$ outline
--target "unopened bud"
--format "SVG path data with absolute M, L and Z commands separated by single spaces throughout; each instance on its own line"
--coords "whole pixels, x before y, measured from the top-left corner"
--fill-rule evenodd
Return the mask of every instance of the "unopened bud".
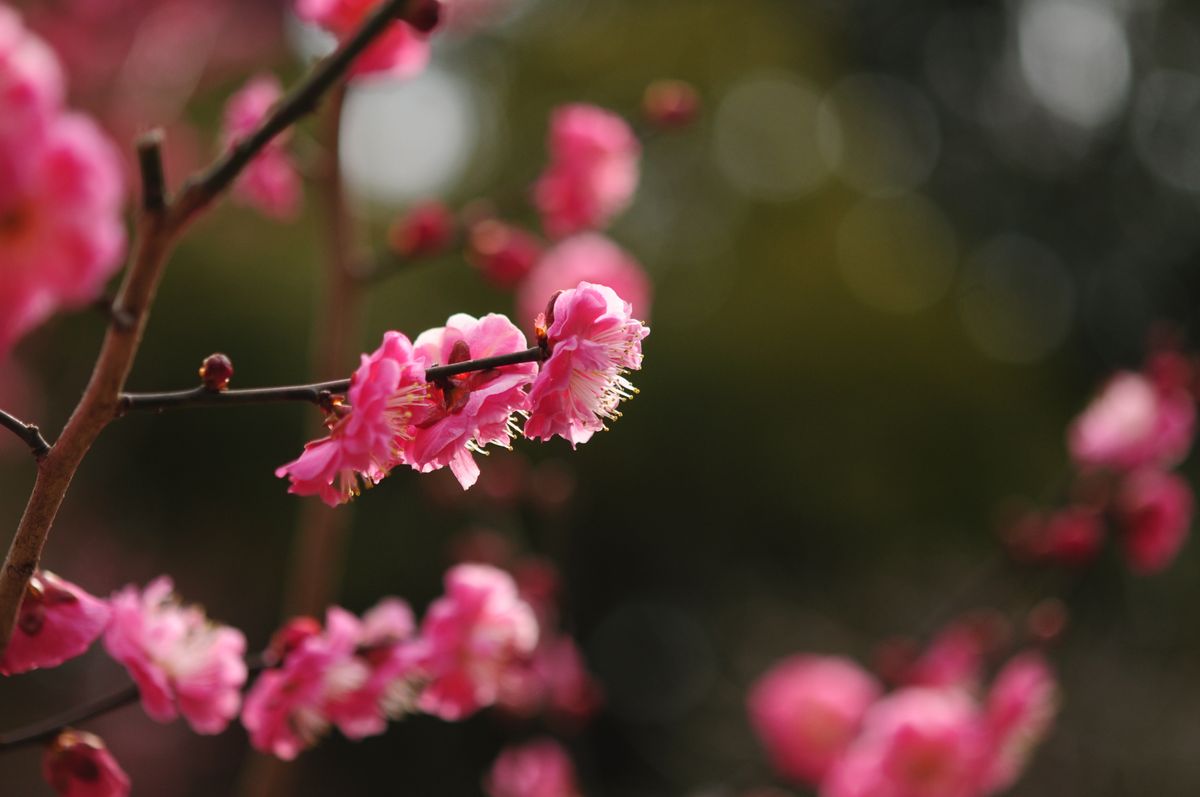
M 657 127 L 668 129 L 676 129 L 685 127 L 693 122 L 699 111 L 700 101 L 696 90 L 689 84 L 684 81 L 663 79 L 648 85 L 643 98 L 643 112 L 648 120 Z
M 537 238 L 527 232 L 493 219 L 477 222 L 470 230 L 470 259 L 473 265 L 482 271 L 487 279 L 499 288 L 511 288 L 522 280 L 541 256 L 543 248 Z
M 1059 638 L 1067 626 L 1069 619 L 1069 613 L 1067 607 L 1061 600 L 1054 598 L 1048 598 L 1038 603 L 1029 613 L 1027 623 L 1029 635 L 1036 641 L 1042 643 L 1053 642 Z
M 409 211 L 397 217 L 389 228 L 388 239 L 390 247 L 398 254 L 407 258 L 418 258 L 439 254 L 449 246 L 454 232 L 454 217 L 445 206 L 437 202 L 425 202 L 412 207 Z
M 274 634 L 264 655 L 264 662 L 273 666 L 282 663 L 290 653 L 300 646 L 305 640 L 321 633 L 322 627 L 319 621 L 309 616 L 299 616 L 289 620 Z
M 443 12 L 441 0 L 410 0 L 404 15 L 404 19 L 407 23 L 418 31 L 424 33 L 430 33 L 439 25 Z
M 131 784 L 127 775 L 108 751 L 103 741 L 93 734 L 65 728 L 48 747 L 43 758 L 43 776 L 59 795 L 88 795 L 92 797 L 126 797 L 130 792 Z
M 219 392 L 226 389 L 234 373 L 232 362 L 227 355 L 220 353 L 214 353 L 205 358 L 199 370 L 199 375 L 204 386 L 208 391 Z

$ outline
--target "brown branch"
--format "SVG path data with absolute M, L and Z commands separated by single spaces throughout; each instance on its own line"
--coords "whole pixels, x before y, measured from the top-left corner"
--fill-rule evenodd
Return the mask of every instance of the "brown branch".
M 138 147 L 144 196 L 131 259 L 113 306 L 113 319 L 128 319 L 128 324 L 110 323 L 86 389 L 55 445 L 39 461 L 37 478 L 0 573 L 0 654 L 6 649 L 28 581 L 38 567 L 49 531 L 79 465 L 102 430 L 120 414 L 121 394 L 137 353 L 166 261 L 178 238 L 196 216 L 229 187 L 244 167 L 278 134 L 317 106 L 321 96 L 344 76 L 354 59 L 403 12 L 425 10 L 419 0 L 387 0 L 342 47 L 315 67 L 283 99 L 253 133 L 219 158 L 209 169 L 187 181 L 177 198 L 169 201 L 164 192 L 161 207 L 156 199 L 161 181 L 160 132 L 141 138 Z
M 36 425 L 24 423 L 14 416 L 0 409 L 0 426 L 9 429 L 29 447 L 34 457 L 40 459 L 49 451 L 51 446 L 45 439 Z

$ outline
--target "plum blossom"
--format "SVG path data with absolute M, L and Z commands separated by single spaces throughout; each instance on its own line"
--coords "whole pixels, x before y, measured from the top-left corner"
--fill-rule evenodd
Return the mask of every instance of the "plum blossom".
M 82 307 L 95 299 L 119 265 L 125 248 L 125 230 L 121 215 L 124 192 L 121 162 L 116 149 L 89 117 L 65 111 L 61 106 L 64 90 L 61 69 L 49 49 L 23 27 L 15 11 L 0 6 L 0 278 L 0 356 L 9 350 L 17 339 L 61 308 Z
M 517 298 L 518 311 L 522 319 L 534 318 L 537 314 L 545 311 L 547 304 L 558 291 L 572 288 L 582 281 L 609 286 L 632 305 L 634 317 L 645 320 L 650 318 L 652 291 L 650 280 L 641 265 L 629 254 L 603 235 L 592 233 L 584 233 L 560 242 L 540 259 L 520 286 Z
M 1176 475 L 1148 468 L 1130 474 L 1123 482 L 1116 498 L 1116 509 L 1122 525 L 1122 540 L 1124 552 L 1131 568 L 1136 572 L 1145 574 L 1161 571 L 1174 560 L 1189 534 L 1194 501 L 1191 488 L 1185 480 Z
M 1195 430 L 1195 400 L 1185 388 L 1168 380 L 1154 380 L 1135 372 L 1121 372 L 1114 376 L 1071 426 L 1067 440 L 1072 456 L 1079 465 L 1126 470 L 1149 464 L 1172 465 L 1182 460 L 1189 450 Z
M 1035 653 L 1024 653 L 1012 659 L 997 676 L 987 699 L 985 721 L 990 753 L 983 777 L 983 787 L 986 793 L 1004 790 L 1011 786 L 1020 775 L 1031 752 L 1047 734 L 1057 709 L 1057 688 L 1049 667 L 1041 656 Z
M 409 712 L 415 699 L 410 646 L 415 623 L 408 605 L 391 597 L 380 602 L 360 620 L 342 608 L 330 607 L 324 628 L 304 617 L 285 626 L 278 666 L 263 672 L 248 692 L 241 716 L 254 748 L 291 761 L 335 726 L 348 738 L 358 739 L 384 732 L 387 721 Z
M 383 74 L 396 78 L 412 77 L 424 70 L 431 54 L 425 32 L 419 31 L 407 21 L 396 20 L 356 59 L 350 73 L 357 76 Z M 349 38 L 378 7 L 380 0 L 296 0 L 295 11 L 300 19 L 314 24 L 334 35 L 341 43 Z
M 455 233 L 455 219 L 450 210 L 442 203 L 435 201 L 427 201 L 415 205 L 406 212 L 395 219 L 388 232 L 389 246 L 400 256 L 413 259 L 432 256 L 440 253 L 450 245 Z
M 362 487 L 378 483 L 400 459 L 403 446 L 413 436 L 412 415 L 427 398 L 424 371 L 407 337 L 397 332 L 386 332 L 379 348 L 370 355 L 364 354 L 347 393 L 349 406 L 336 405 L 329 421 L 330 433 L 327 437 L 308 443 L 299 458 L 278 468 L 275 475 L 290 478 L 289 492 L 299 495 L 317 495 L 330 507 L 343 503 L 357 495 Z
M 533 381 L 538 369 L 535 363 L 521 363 L 500 368 L 471 372 L 432 383 L 429 389 L 429 400 L 418 409 L 413 419 L 414 431 L 404 447 L 404 460 L 422 473 L 448 466 L 465 490 L 474 484 L 480 472 L 472 454 L 492 444 L 508 447 L 513 437 L 519 434 L 514 421 L 514 414 L 528 410 L 529 399 L 526 389 Z M 465 314 L 456 314 L 448 320 L 446 326 L 425 331 L 413 342 L 416 359 L 425 368 L 522 351 L 526 348 L 524 334 L 503 315 L 491 314 L 478 319 Z
M 518 717 L 530 717 L 542 712 L 569 725 L 575 725 L 591 717 L 602 703 L 602 693 L 599 685 L 588 671 L 581 652 L 573 639 L 565 634 L 549 634 L 544 632 L 537 648 L 528 660 L 514 663 L 501 685 L 498 703 L 504 710 Z
M 542 738 L 505 749 L 496 760 L 484 782 L 485 791 L 491 797 L 579 797 L 580 793 L 574 766 L 566 752 L 557 742 L 547 738 Z
M 240 174 L 234 186 L 233 195 L 237 200 L 254 207 L 269 216 L 280 219 L 290 219 L 296 217 L 302 195 L 300 177 L 285 147 L 291 134 L 290 127 L 270 142 Z M 224 112 L 222 135 L 223 145 L 228 149 L 252 134 L 283 94 L 280 82 L 274 75 L 264 74 L 255 77 L 229 99 Z
M 1091 562 L 1099 552 L 1104 536 L 1104 526 L 1100 513 L 1090 506 L 1081 505 L 1062 508 L 1047 515 L 1036 512 L 1025 513 L 1015 522 L 1009 531 L 1011 543 L 1016 553 L 1036 561 L 1047 561 L 1069 566 L 1080 566 Z
M 551 119 L 548 140 L 550 164 L 534 187 L 534 198 L 548 233 L 554 237 L 562 237 L 586 230 L 601 228 L 628 206 L 638 185 L 641 145 L 625 120 L 610 111 L 588 104 L 572 104 L 555 109 Z
M 524 429 L 528 438 L 547 440 L 554 436 L 561 436 L 575 446 L 589 440 L 595 432 L 603 429 L 605 420 L 619 418 L 618 403 L 637 392 L 624 376 L 627 371 L 640 369 L 642 360 L 642 341 L 649 333 L 649 328 L 633 318 L 631 305 L 606 286 L 580 282 L 576 288 L 564 291 L 552 301 L 548 318 L 538 318 L 539 338 L 543 337 L 550 352 L 530 390 L 530 414 Z
M 511 289 L 523 280 L 543 255 L 543 243 L 534 235 L 515 226 L 490 218 L 475 222 L 470 229 L 468 255 L 471 264 L 480 271 L 489 282 L 501 289 Z M 545 298 L 533 311 L 522 316 L 532 317 L 544 306 Z M 552 295 L 554 288 L 545 295 Z
M 539 629 L 533 610 L 519 598 L 513 578 L 503 571 L 487 565 L 463 564 L 450 569 L 445 575 L 445 594 L 431 604 L 421 625 L 419 667 L 428 682 L 418 700 L 418 708 L 449 721 L 459 720 L 479 709 L 493 704 L 499 697 L 502 684 L 512 664 L 531 654 L 536 647 Z
M 109 621 L 111 613 L 108 604 L 48 571 L 39 571 L 31 578 L 21 605 L 10 642 L 0 659 L 0 674 L 11 675 L 39 668 L 56 666 L 85 652 L 104 630 Z
M 112 620 L 105 634 L 105 646 L 110 655 L 126 667 L 139 688 L 144 709 L 155 720 L 168 723 L 181 713 L 198 734 L 219 734 L 237 714 L 241 700 L 241 688 L 248 677 L 244 659 L 246 643 L 242 633 L 232 627 L 212 623 L 197 606 L 182 606 L 172 594 L 172 580 L 164 576 L 153 581 L 141 593 L 131 584 L 111 598 Z
M 46 749 L 43 759 L 43 776 L 49 785 L 62 797 L 126 797 L 131 791 L 130 779 L 98 736 L 83 731 L 64 729 Z
M 773 766 L 780 774 L 799 783 L 817 785 L 854 739 L 865 714 L 881 693 L 881 687 L 873 677 L 852 661 L 839 657 L 797 655 L 779 662 L 757 681 L 750 691 L 747 703 L 751 724 L 766 750 Z

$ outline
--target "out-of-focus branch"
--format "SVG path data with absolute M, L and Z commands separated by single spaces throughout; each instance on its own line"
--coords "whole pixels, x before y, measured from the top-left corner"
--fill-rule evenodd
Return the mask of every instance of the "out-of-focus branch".
M 45 439 L 36 425 L 25 423 L 7 412 L 0 410 L 0 426 L 9 430 L 22 440 L 30 449 L 35 458 L 41 458 L 49 451 L 51 446 Z

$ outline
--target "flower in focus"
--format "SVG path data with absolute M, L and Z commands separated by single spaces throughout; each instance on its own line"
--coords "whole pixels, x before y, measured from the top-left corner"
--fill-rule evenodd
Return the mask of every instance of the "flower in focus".
M 978 709 L 966 693 L 960 690 L 913 687 L 894 692 L 871 707 L 863 719 L 863 729 L 844 755 L 835 764 L 821 788 L 822 797 L 875 797 L 882 795 L 901 797 L 972 797 L 978 793 L 978 769 L 985 750 Z
M 987 699 L 985 718 L 988 736 L 989 762 L 985 769 L 983 787 L 987 793 L 1008 789 L 1020 775 L 1031 752 L 1048 732 L 1057 708 L 1057 689 L 1051 670 L 1039 654 L 1027 653 L 1013 658 L 997 676 Z
M 550 739 L 538 739 L 521 745 L 506 748 L 496 760 L 485 780 L 484 787 L 489 797 L 577 797 L 580 793 L 574 766 L 566 752 L 558 743 Z
M 397 78 L 411 77 L 422 72 L 429 60 L 430 50 L 426 35 L 405 21 L 397 20 L 391 24 L 356 60 L 350 71 L 352 75 L 385 74 Z M 296 0 L 295 11 L 300 19 L 315 24 L 335 36 L 343 44 L 379 6 L 380 0 Z
M 288 128 L 272 140 L 239 175 L 233 190 L 234 197 L 269 216 L 280 219 L 291 219 L 297 215 L 302 194 L 299 174 L 285 148 L 292 131 Z M 282 87 L 274 75 L 267 74 L 255 77 L 229 99 L 224 112 L 222 134 L 223 146 L 229 149 L 252 134 L 282 95 Z
M 606 227 L 610 219 L 628 206 L 638 185 L 641 146 L 627 123 L 620 116 L 592 105 L 574 104 L 556 109 L 552 116 L 548 141 L 550 164 L 534 187 L 534 198 L 548 233 L 556 238 L 587 230 Z
M 585 233 L 560 242 L 538 261 L 518 290 L 517 307 L 522 319 L 534 318 L 539 313 L 544 312 L 548 302 L 558 291 L 573 288 L 583 281 L 609 286 L 632 305 L 634 317 L 645 320 L 650 316 L 652 293 L 650 281 L 642 267 L 633 257 L 603 235 L 592 233 Z
M 64 729 L 47 748 L 43 758 L 43 777 L 61 797 L 125 797 L 130 793 L 131 785 L 129 778 L 109 751 L 102 740 L 93 734 L 72 729 Z
M 398 599 L 384 599 L 361 619 L 336 606 L 327 611 L 325 628 L 303 618 L 285 626 L 278 666 L 263 672 L 247 694 L 241 718 L 255 748 L 289 761 L 319 740 L 334 724 L 349 738 L 358 739 L 384 732 L 387 721 L 410 711 L 414 693 L 408 649 L 414 625 L 411 609 Z
M 489 443 L 508 447 L 513 436 L 520 434 L 513 422 L 514 413 L 526 411 L 529 400 L 526 390 L 539 370 L 534 362 L 511 365 L 453 376 L 431 383 L 429 400 L 419 408 L 413 420 L 414 430 L 404 449 L 404 459 L 415 469 L 425 473 L 448 466 L 465 490 L 473 485 L 480 474 L 472 452 L 481 452 Z M 503 315 L 491 314 L 478 319 L 465 314 L 456 314 L 449 319 L 446 326 L 424 331 L 414 342 L 415 356 L 424 368 L 518 352 L 526 349 L 524 334 Z
M 1175 475 L 1150 468 L 1134 472 L 1123 481 L 1116 499 L 1116 509 L 1122 525 L 1122 544 L 1132 570 L 1143 574 L 1161 571 L 1174 560 L 1189 533 L 1194 500 L 1191 488 L 1185 480 Z
M 8 7 L 0 7 L 0 356 L 9 350 L 18 338 L 61 308 L 80 307 L 94 300 L 120 264 L 125 245 L 125 229 L 121 215 L 124 193 L 121 161 L 114 147 L 92 120 L 80 114 L 68 113 L 61 108 L 63 85 L 59 64 L 47 47 L 23 27 L 19 17 Z
M 641 342 L 649 333 L 649 328 L 633 318 L 631 305 L 606 286 L 580 282 L 576 288 L 564 291 L 555 298 L 550 309 L 550 317 L 538 322 L 550 352 L 530 390 L 530 413 L 523 432 L 528 438 L 547 440 L 554 436 L 563 437 L 574 446 L 589 440 L 595 432 L 604 428 L 604 420 L 619 417 L 618 403 L 636 392 L 624 375 L 627 371 L 640 369 L 642 360 Z
M 30 580 L 20 607 L 10 643 L 0 658 L 0 674 L 11 675 L 39 668 L 56 666 L 85 652 L 104 630 L 111 618 L 108 604 L 48 571 L 38 571 Z
M 410 341 L 399 332 L 386 332 L 380 347 L 370 355 L 364 354 L 347 393 L 350 406 L 336 405 L 330 420 L 330 435 L 308 444 L 299 458 L 278 468 L 275 475 L 290 478 L 289 492 L 299 495 L 318 495 L 330 507 L 343 503 L 357 495 L 362 487 L 377 484 L 400 459 L 404 443 L 412 437 L 413 412 L 426 398 L 423 367 L 416 358 Z
M 863 717 L 869 708 L 879 697 L 881 690 L 875 679 L 855 663 L 844 658 L 798 655 L 779 662 L 755 683 L 750 692 L 747 703 L 751 724 L 766 750 L 775 769 L 782 775 L 801 783 L 817 785 L 854 739 Z
M 1181 385 L 1155 380 L 1134 372 L 1122 372 L 1115 375 L 1070 427 L 1068 441 L 1072 456 L 1078 464 L 1126 470 L 1149 464 L 1172 465 L 1182 460 L 1190 448 L 1195 428 L 1195 402 L 1190 393 Z
M 507 573 L 491 566 L 467 564 L 451 568 L 445 575 L 445 594 L 430 605 L 422 624 L 420 638 L 420 668 L 428 682 L 417 703 L 421 710 L 450 721 L 458 720 L 496 701 L 510 665 L 534 652 L 540 631 L 532 609 L 519 598 L 514 580 Z
M 237 714 L 241 700 L 241 689 L 248 676 L 244 658 L 246 643 L 242 633 L 232 627 L 211 623 L 199 607 L 181 605 L 172 594 L 172 580 L 165 576 L 152 581 L 141 594 L 132 584 L 111 598 L 112 620 L 105 634 L 105 646 L 111 656 L 126 667 L 139 688 L 144 709 L 155 721 L 168 722 L 181 713 L 198 734 L 219 734 Z

